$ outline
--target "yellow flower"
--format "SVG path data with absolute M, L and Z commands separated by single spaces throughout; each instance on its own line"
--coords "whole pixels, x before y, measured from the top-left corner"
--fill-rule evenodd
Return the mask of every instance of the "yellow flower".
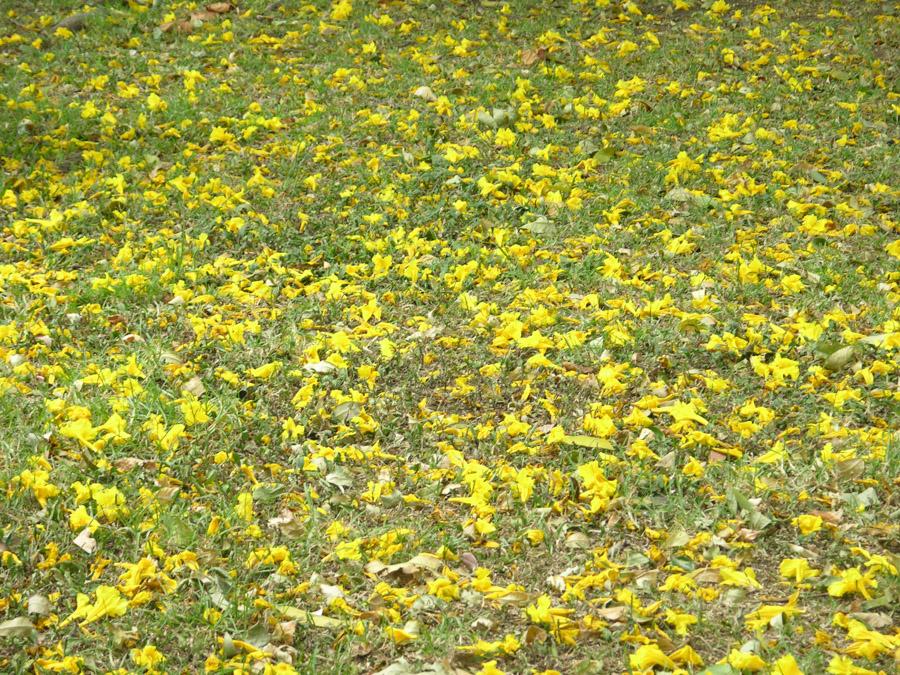
M 133 648 L 130 653 L 132 660 L 136 666 L 145 668 L 152 669 L 166 660 L 165 656 L 153 645 L 147 645 L 142 648 Z
M 117 444 L 121 444 L 132 437 L 125 431 L 126 425 L 125 420 L 117 413 L 113 413 L 104 423 L 95 429 L 95 431 L 104 433 L 103 444 L 113 440 Z
M 249 523 L 253 521 L 254 517 L 254 507 L 252 493 L 244 492 L 238 495 L 237 504 L 235 508 L 235 513 L 243 520 Z
M 526 615 L 533 623 L 537 624 L 552 625 L 556 620 L 566 617 L 574 611 L 570 609 L 552 607 L 552 601 L 550 597 L 546 595 L 541 595 L 534 604 L 526 607 Z
M 353 8 L 352 2 L 349 0 L 338 0 L 333 3 L 331 13 L 330 15 L 332 20 L 338 21 L 342 21 L 346 19 L 351 15 Z
M 250 369 L 247 371 L 249 375 L 257 379 L 267 380 L 280 369 L 282 364 L 279 360 L 274 362 L 268 363 L 258 367 Z
M 503 128 L 496 131 L 494 142 L 496 146 L 505 148 L 513 146 L 516 141 L 516 136 L 514 132 L 507 128 Z
M 808 561 L 802 558 L 795 559 L 786 559 L 782 560 L 779 570 L 781 576 L 792 580 L 796 583 L 801 583 L 806 579 L 815 577 L 819 575 L 819 570 L 811 568 Z
M 680 613 L 671 609 L 667 609 L 665 619 L 668 624 L 674 627 L 677 634 L 681 636 L 686 636 L 688 632 L 688 627 L 698 623 L 698 618 L 692 614 L 686 613 Z
M 766 667 L 766 662 L 758 656 L 754 654 L 733 649 L 729 654 L 727 658 L 727 663 L 739 671 L 758 672 Z
M 792 519 L 792 524 L 800 530 L 801 534 L 808 535 L 816 532 L 822 529 L 823 524 L 823 520 L 820 516 L 805 514 Z
M 30 489 L 35 498 L 42 507 L 46 507 L 48 499 L 56 496 L 60 493 L 59 487 L 49 481 L 49 472 L 41 469 L 32 470 L 26 469 L 19 474 L 16 479 L 22 488 L 26 490 Z
M 215 126 L 210 130 L 209 139 L 210 143 L 229 144 L 235 140 L 235 136 L 224 127 Z
M 867 599 L 872 599 L 870 589 L 877 588 L 878 584 L 871 570 L 864 574 L 861 571 L 859 567 L 853 567 L 839 573 L 840 579 L 829 584 L 827 589 L 830 596 L 837 597 L 841 597 L 847 594 L 854 593 L 858 593 Z
M 478 640 L 474 645 L 464 645 L 457 648 L 461 651 L 468 652 L 481 657 L 501 653 L 509 655 L 514 653 L 521 648 L 521 643 L 512 634 L 507 634 L 502 641 L 487 642 L 483 640 Z
M 115 486 L 107 487 L 100 486 L 100 489 L 92 490 L 93 499 L 98 507 L 98 515 L 103 517 L 108 522 L 114 522 L 122 515 L 126 515 L 130 512 L 126 505 L 126 498 Z
M 704 474 L 704 466 L 695 458 L 691 457 L 687 464 L 682 469 L 682 475 L 698 478 L 702 477 Z
M 75 620 L 80 619 L 80 625 L 84 626 L 108 616 L 117 617 L 124 615 L 128 607 L 128 602 L 115 587 L 100 585 L 95 592 L 95 602 L 91 605 L 89 596 L 79 593 L 76 600 L 77 604 L 76 610 L 60 623 L 60 628 Z
M 806 288 L 802 281 L 800 276 L 796 274 L 787 275 L 781 279 L 780 285 L 785 294 L 790 295 L 800 292 Z
M 80 505 L 69 515 L 69 524 L 72 531 L 79 532 L 87 527 L 92 534 L 100 526 L 99 522 L 94 519 L 88 512 L 84 505 Z
M 167 110 L 168 106 L 167 102 L 160 98 L 157 94 L 152 92 L 148 96 L 146 100 L 147 106 L 150 110 L 154 112 Z
M 188 427 L 206 423 L 211 420 L 207 412 L 207 408 L 205 404 L 195 399 L 187 399 L 180 404 L 180 409 L 184 418 L 185 424 Z
M 460 595 L 459 587 L 445 577 L 440 577 L 427 583 L 428 593 L 445 601 L 450 601 L 459 599 Z
M 619 484 L 616 480 L 608 480 L 596 460 L 579 466 L 576 472 L 583 482 L 584 488 L 583 494 L 591 499 L 591 511 L 596 512 L 605 509 L 616 492 Z
M 159 571 L 157 562 L 151 558 L 143 557 L 136 563 L 117 563 L 117 566 L 125 570 L 119 577 L 119 583 L 117 587 L 127 596 L 132 598 L 140 591 L 147 587 L 166 593 L 171 593 L 176 589 L 177 583 L 165 573 Z
M 83 446 L 93 450 L 98 450 L 94 442 L 100 431 L 99 428 L 94 428 L 89 419 L 84 418 L 80 418 L 59 426 L 59 431 L 60 435 L 78 440 Z
M 794 657 L 790 654 L 786 654 L 774 662 L 773 666 L 770 672 L 773 675 L 805 675 L 804 673 L 799 667 Z
M 670 428 L 673 433 L 678 433 L 684 430 L 689 430 L 693 428 L 694 422 L 703 425 L 708 425 L 708 420 L 700 416 L 693 402 L 685 403 L 681 401 L 678 401 L 665 407 L 661 407 L 653 408 L 653 412 L 660 413 L 665 413 L 671 416 L 674 421 Z
M 827 672 L 831 675 L 880 675 L 875 671 L 861 667 L 855 665 L 851 659 L 845 656 L 836 656 L 831 659 Z
M 796 607 L 799 591 L 791 596 L 788 602 L 784 605 L 763 605 L 746 615 L 745 622 L 748 628 L 755 631 L 763 630 L 777 619 L 783 620 L 785 618 L 804 613 L 806 611 Z
M 481 668 L 477 673 L 477 675 L 504 675 L 504 671 L 501 670 L 496 667 L 497 662 L 496 660 L 492 660 L 484 663 Z
M 354 539 L 354 540 L 338 544 L 335 549 L 335 555 L 342 560 L 359 560 L 363 557 L 360 548 L 362 543 L 362 539 Z
M 687 644 L 668 655 L 672 660 L 672 661 L 679 665 L 688 666 L 695 668 L 698 668 L 703 665 L 704 661 L 690 645 Z
M 537 545 L 543 542 L 545 538 L 545 534 L 542 530 L 538 529 L 528 529 L 525 534 L 526 537 L 532 545 Z
M 612 418 L 608 415 L 602 415 L 598 417 L 590 414 L 585 416 L 582 427 L 588 433 L 601 438 L 606 438 L 612 436 L 617 432 L 617 428 Z
M 639 671 L 644 671 L 658 667 L 673 670 L 676 666 L 675 662 L 662 651 L 658 645 L 654 644 L 648 644 L 640 647 L 632 654 L 629 657 L 629 663 L 631 668 Z
M 84 672 L 83 665 L 83 658 L 76 656 L 67 656 L 60 659 L 49 658 L 41 658 L 36 660 L 37 672 L 68 673 L 75 675 Z
M 385 635 L 397 645 L 402 645 L 418 639 L 418 635 L 412 632 L 405 630 L 405 628 L 398 628 L 389 626 L 385 626 Z

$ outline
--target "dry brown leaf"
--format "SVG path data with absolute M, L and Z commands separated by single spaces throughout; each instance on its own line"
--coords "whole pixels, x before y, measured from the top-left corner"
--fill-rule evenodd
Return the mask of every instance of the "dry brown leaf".
M 708 457 L 708 463 L 712 464 L 721 462 L 727 459 L 727 455 L 721 453 L 714 450 L 710 450 Z
M 218 14 L 214 12 L 210 11 L 201 10 L 190 14 L 190 21 L 198 21 L 202 22 L 206 21 L 210 21 L 218 18 Z
M 436 96 L 431 88 L 426 85 L 424 85 L 417 88 L 414 93 L 414 96 L 421 98 L 426 101 L 433 102 L 437 100 L 437 96 Z
M 694 580 L 700 583 L 718 583 L 721 579 L 719 571 L 716 569 L 707 569 L 693 575 Z
M 893 619 L 889 614 L 874 612 L 851 612 L 849 616 L 862 622 L 868 626 L 871 630 L 877 630 L 889 627 L 893 624 Z
M 388 566 L 378 560 L 374 560 L 369 562 L 363 567 L 364 571 L 368 574 L 374 575 L 378 575 L 382 573 Z
M 226 2 L 217 2 L 206 5 L 206 10 L 213 13 L 220 14 L 227 13 L 231 11 L 233 7 L 230 3 Z
M 174 500 L 175 497 L 181 488 L 175 485 L 169 485 L 158 490 L 157 494 L 157 498 L 161 503 L 166 504 Z
M 526 645 L 539 644 L 543 644 L 548 638 L 547 632 L 538 626 L 534 625 L 530 625 L 526 631 L 524 637 L 524 642 Z
M 132 457 L 126 457 L 113 460 L 111 463 L 117 470 L 123 473 L 128 472 L 138 467 L 153 471 L 159 466 L 155 461 Z
M 432 554 L 426 553 L 422 553 L 403 563 L 386 566 L 380 573 L 388 576 L 409 577 L 411 578 L 417 576 L 426 570 L 436 575 L 444 566 L 444 561 Z
M 176 31 L 180 33 L 189 33 L 193 31 L 193 26 L 189 20 L 175 20 L 166 22 L 160 25 L 159 29 L 161 33 L 167 33 L 172 31 Z
M 831 511 L 814 510 L 810 512 L 812 515 L 819 516 L 824 521 L 833 525 L 838 525 L 843 521 L 843 516 L 841 512 Z
M 185 383 L 182 388 L 185 391 L 199 398 L 205 393 L 205 388 L 200 377 L 194 376 Z
M 476 557 L 470 552 L 464 552 L 460 557 L 460 561 L 470 572 L 474 571 L 478 564 Z
M 761 531 L 744 528 L 738 530 L 735 537 L 738 541 L 749 542 L 753 542 L 761 533 Z
M 280 621 L 275 625 L 275 629 L 272 633 L 272 638 L 282 644 L 289 645 L 294 643 L 294 635 L 297 631 L 297 621 Z
M 288 509 L 283 509 L 278 516 L 269 519 L 267 523 L 269 527 L 279 529 L 283 535 L 294 538 L 300 536 L 306 532 L 307 528 L 303 520 L 297 517 L 296 514 Z
M 535 49 L 523 49 L 521 56 L 521 61 L 522 65 L 529 67 L 545 59 L 547 55 L 547 50 L 542 47 Z
M 287 605 L 275 605 L 274 608 L 281 614 L 301 625 L 313 626 L 323 628 L 333 628 L 345 625 L 343 621 L 332 617 L 323 616 L 323 615 L 306 611 Z
M 597 610 L 593 613 L 598 617 L 609 622 L 618 622 L 623 620 L 627 614 L 628 607 L 623 605 L 616 605 Z

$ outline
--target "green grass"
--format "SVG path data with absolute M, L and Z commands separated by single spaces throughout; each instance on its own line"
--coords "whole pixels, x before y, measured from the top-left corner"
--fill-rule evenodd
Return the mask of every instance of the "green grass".
M 90 5 L 8 2 L 0 21 L 0 463 L 0 669 L 4 672 L 646 672 L 888 673 L 896 667 L 898 575 L 898 248 L 896 4 L 649 2 L 354 2 L 346 18 L 329 2 L 244 0 L 218 14 L 196 3 L 134 3 Z M 747 617 L 760 607 L 791 604 L 803 611 L 755 629 Z M 803 559 L 819 573 L 799 583 L 780 573 L 783 560 Z M 88 10 L 85 30 L 54 35 L 58 20 Z M 78 547 L 86 511 L 95 544 Z M 799 516 L 819 516 L 822 525 L 803 535 Z M 681 151 L 698 165 L 669 174 Z M 97 612 L 73 617 L 82 593 Z M 160 28 L 206 11 L 183 31 Z M 494 109 L 515 111 L 515 119 L 487 122 Z M 96 606 L 98 589 L 116 599 L 108 611 Z M 136 584 L 124 575 L 140 562 L 145 573 Z M 857 568 L 864 585 L 838 584 Z M 679 634 L 674 616 L 697 619 Z M 666 407 L 689 403 L 682 421 Z M 705 665 L 683 660 L 688 645 Z

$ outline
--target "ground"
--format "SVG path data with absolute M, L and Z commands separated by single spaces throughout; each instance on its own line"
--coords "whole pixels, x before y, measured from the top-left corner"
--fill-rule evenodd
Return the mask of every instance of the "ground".
M 470 673 L 890 673 L 897 669 L 900 529 L 900 239 L 898 235 L 898 5 L 892 2 L 558 1 L 390 1 L 66 2 L 8 0 L 0 18 L 0 605 L 0 668 L 3 672 Z

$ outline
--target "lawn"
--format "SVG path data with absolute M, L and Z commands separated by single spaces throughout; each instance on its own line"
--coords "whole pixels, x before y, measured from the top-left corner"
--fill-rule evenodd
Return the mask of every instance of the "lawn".
M 900 5 L 892 1 L 755 3 L 735 0 L 420 0 L 232 0 L 221 2 L 6 0 L 0 19 L 0 671 L 7 673 L 359 673 L 447 675 L 517 673 L 888 674 L 900 664 L 900 87 Z

